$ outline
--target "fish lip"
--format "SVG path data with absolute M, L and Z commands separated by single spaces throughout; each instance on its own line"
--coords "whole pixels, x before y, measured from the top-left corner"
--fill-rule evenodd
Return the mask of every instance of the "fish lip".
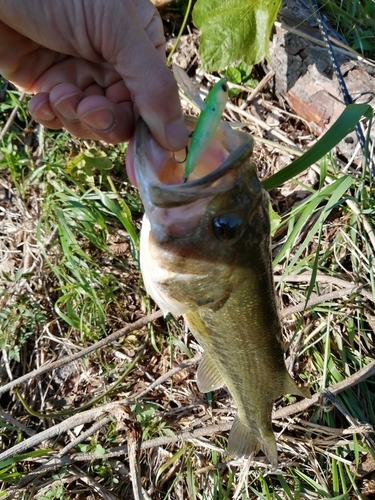
M 140 192 L 144 188 L 148 196 L 150 201 L 154 206 L 166 208 L 185 205 L 203 198 L 211 197 L 228 190 L 228 183 L 214 185 L 214 183 L 230 172 L 234 172 L 233 185 L 241 175 L 245 165 L 252 154 L 253 146 L 253 140 L 251 136 L 243 132 L 236 132 L 231 129 L 231 134 L 236 137 L 239 144 L 229 155 L 219 167 L 205 176 L 195 180 L 177 184 L 167 185 L 155 180 L 147 179 L 147 170 L 146 161 L 142 161 L 145 156 L 145 146 L 151 137 L 148 127 L 141 117 L 139 118 L 136 126 L 134 146 L 135 171 Z M 186 123 L 191 123 L 196 121 L 194 117 L 185 117 Z

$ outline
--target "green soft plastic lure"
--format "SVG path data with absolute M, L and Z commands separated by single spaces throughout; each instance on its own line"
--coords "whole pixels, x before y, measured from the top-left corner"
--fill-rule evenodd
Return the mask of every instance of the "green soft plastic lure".
M 184 173 L 183 182 L 187 181 L 189 176 L 197 165 L 215 132 L 220 122 L 222 114 L 226 105 L 228 98 L 228 87 L 226 78 L 221 78 L 214 86 L 209 93 L 205 101 L 194 132 L 186 160 Z

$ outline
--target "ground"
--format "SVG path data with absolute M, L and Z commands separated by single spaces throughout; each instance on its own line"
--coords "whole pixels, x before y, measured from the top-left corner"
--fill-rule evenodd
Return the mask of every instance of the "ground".
M 144 291 L 138 265 L 138 235 L 143 211 L 136 189 L 129 184 L 124 168 L 126 144 L 117 147 L 75 139 L 61 131 L 46 131 L 27 115 L 27 98 L 3 80 L 0 108 L 0 272 L 1 407 L 0 472 L 2 498 L 49 499 L 196 498 L 203 499 L 250 498 L 375 498 L 374 433 L 375 415 L 374 366 L 374 204 L 372 181 L 359 156 L 347 157 L 339 147 L 296 179 L 270 191 L 272 207 L 282 220 L 274 231 L 272 244 L 276 291 L 281 316 L 287 368 L 301 384 L 309 387 L 314 396 L 310 401 L 286 397 L 275 401 L 273 418 L 279 453 L 279 469 L 273 471 L 261 453 L 254 460 L 232 460 L 225 452 L 228 433 L 237 410 L 225 388 L 205 396 L 198 391 L 194 375 L 202 351 L 181 318 L 164 317 Z M 316 140 L 316 123 L 296 114 L 274 77 L 272 66 L 258 65 L 250 74 L 257 91 L 239 83 L 224 119 L 248 123 L 246 130 L 256 138 L 254 156 L 261 180 L 289 164 L 295 157 L 294 149 L 307 150 Z M 197 68 L 197 33 L 183 36 L 174 60 L 193 74 Z M 200 72 L 195 80 L 204 90 L 213 77 Z M 181 18 L 168 13 L 167 29 Z

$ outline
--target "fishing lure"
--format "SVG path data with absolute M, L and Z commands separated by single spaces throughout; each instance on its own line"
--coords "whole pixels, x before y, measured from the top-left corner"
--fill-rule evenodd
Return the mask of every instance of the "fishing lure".
M 214 134 L 219 124 L 228 99 L 228 87 L 226 78 L 222 78 L 212 88 L 204 103 L 196 94 L 196 88 L 194 94 L 193 99 L 201 109 L 201 113 L 194 131 L 185 163 L 183 182 L 187 181 L 189 176 L 193 171 L 197 165 Z M 191 96 L 192 92 L 190 83 L 188 83 L 189 88 L 186 92 L 186 87 L 187 83 L 186 76 L 182 69 L 174 64 L 174 73 L 178 82 L 183 88 L 184 92 Z M 184 80 L 183 84 L 181 85 L 181 80 Z

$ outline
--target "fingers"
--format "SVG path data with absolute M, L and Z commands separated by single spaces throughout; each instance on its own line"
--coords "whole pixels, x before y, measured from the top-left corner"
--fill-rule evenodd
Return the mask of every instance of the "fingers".
M 169 150 L 174 151 L 184 148 L 187 144 L 188 134 L 183 118 L 178 93 L 178 87 L 173 77 L 165 64 L 161 59 L 154 48 L 148 53 L 143 52 L 143 57 L 138 60 L 132 59 L 132 70 L 126 81 L 137 109 L 142 117 L 150 128 L 151 133 L 160 145 Z M 120 63 L 116 69 L 121 74 L 122 69 Z
M 11 0 L 0 0 L 1 21 L 14 30 L 0 31 L 0 67 L 4 67 L 9 79 L 26 91 L 38 93 L 31 101 L 30 109 L 35 119 L 50 128 L 66 127 L 71 133 L 86 138 L 102 139 L 109 142 L 127 141 L 134 129 L 136 113 L 142 116 L 150 128 L 153 135 L 160 145 L 170 150 L 180 150 L 187 144 L 187 133 L 182 117 L 176 82 L 165 64 L 163 27 L 158 13 L 149 0 L 82 0 L 73 3 L 67 0 L 52 3 L 51 9 L 45 10 L 43 0 L 30 0 L 26 2 Z M 77 25 L 86 29 L 76 29 Z
M 138 60 L 134 59 L 132 61 L 131 71 L 128 76 L 126 82 L 138 111 L 149 127 L 152 135 L 160 145 L 169 150 L 174 151 L 182 149 L 186 146 L 188 137 L 187 130 L 183 118 L 178 93 L 178 88 L 176 82 L 165 64 L 161 59 L 156 50 L 152 47 L 149 53 L 143 51 L 143 57 Z M 120 75 L 123 70 L 120 60 L 116 68 Z
M 92 133 L 96 134 L 96 137 L 110 143 L 115 144 L 129 140 L 133 132 L 135 122 L 132 103 L 128 103 L 116 104 L 105 97 L 99 96 L 84 98 L 80 103 L 77 109 L 77 112 L 80 119 Z
M 98 95 L 98 91 L 94 86 L 90 87 L 84 92 L 72 84 L 60 84 L 53 88 L 50 93 L 39 93 L 30 100 L 30 112 L 35 120 L 48 128 L 55 129 L 64 127 L 75 136 L 89 139 L 102 140 L 114 144 L 126 141 L 130 138 L 134 127 L 134 114 L 131 102 L 117 103 L 103 95 Z

